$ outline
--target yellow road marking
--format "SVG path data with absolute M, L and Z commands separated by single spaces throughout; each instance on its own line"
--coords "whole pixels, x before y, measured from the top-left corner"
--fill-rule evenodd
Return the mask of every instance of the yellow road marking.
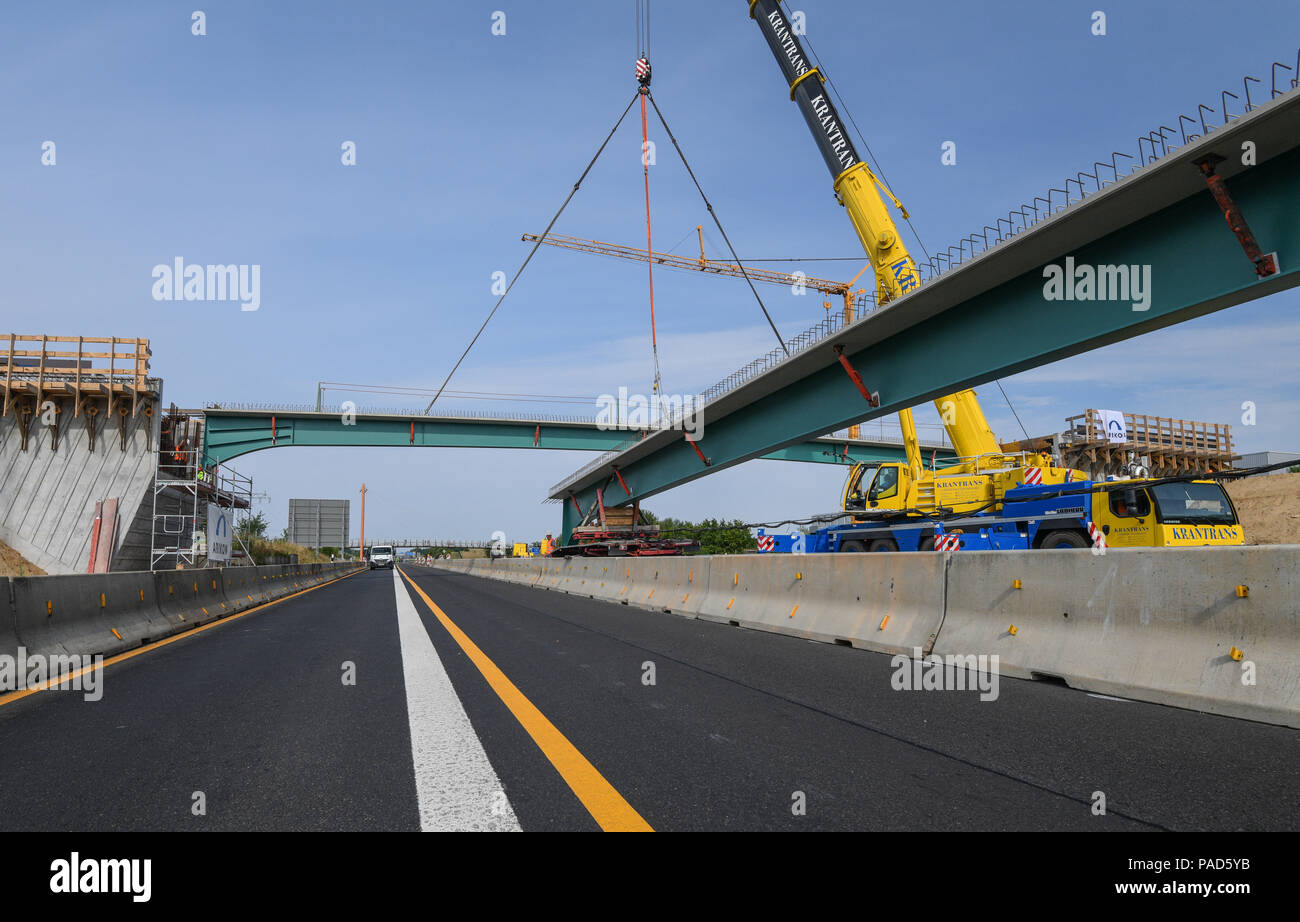
M 573 745 L 411 578 L 399 566 L 399 571 L 408 584 L 416 591 L 452 637 L 478 669 L 490 686 L 512 713 L 604 831 L 654 831 L 651 827 L 587 759 Z
M 249 608 L 244 611 L 168 637 L 105 659 L 100 669 L 143 654 L 221 625 L 229 623 L 248 615 L 287 600 L 333 583 L 364 571 L 358 570 L 308 589 L 288 595 L 270 602 L 263 603 Z M 52 682 L 47 681 L 37 686 L 0 695 L 0 707 L 49 688 Z M 60 681 L 70 681 L 89 672 L 94 667 L 85 667 L 65 676 L 60 677 Z

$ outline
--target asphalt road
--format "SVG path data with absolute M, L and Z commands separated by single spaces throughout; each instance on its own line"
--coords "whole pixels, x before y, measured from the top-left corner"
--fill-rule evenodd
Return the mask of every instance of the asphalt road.
M 996 700 L 982 701 L 978 691 L 895 691 L 888 656 L 414 566 L 411 587 L 390 571 L 363 572 L 107 666 L 99 702 L 70 691 L 43 692 L 0 705 L 0 830 L 394 829 L 1025 830 L 1293 829 L 1300 825 L 1300 789 L 1295 782 L 1300 732 L 1003 677 Z

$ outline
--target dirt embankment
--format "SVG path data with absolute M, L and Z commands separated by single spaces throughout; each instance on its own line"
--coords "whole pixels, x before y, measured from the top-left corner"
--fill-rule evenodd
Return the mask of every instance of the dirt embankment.
M 1243 526 L 1246 542 L 1252 544 L 1300 544 L 1300 474 L 1260 475 L 1228 483 L 1226 487 L 1236 507 Z
M 0 577 L 21 576 L 33 576 L 46 575 L 45 571 L 29 562 L 16 551 L 4 543 L 0 541 Z

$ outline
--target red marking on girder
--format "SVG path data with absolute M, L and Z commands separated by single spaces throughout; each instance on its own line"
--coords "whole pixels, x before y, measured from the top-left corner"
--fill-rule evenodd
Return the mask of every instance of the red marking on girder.
M 843 346 L 835 345 L 835 349 L 839 362 L 846 371 L 850 378 L 861 394 L 873 408 L 879 406 L 879 400 L 878 395 L 868 391 L 860 375 L 852 365 L 844 353 Z
M 703 453 L 696 442 L 687 435 L 686 434 L 685 439 L 688 444 L 690 444 L 701 461 L 706 466 L 711 466 L 711 462 L 709 460 Z
M 1209 190 L 1223 213 L 1226 221 L 1254 266 L 1258 277 L 1267 277 L 1278 273 L 1276 257 L 1272 254 L 1264 254 L 1241 212 L 1223 181 L 1214 170 L 1214 166 L 1217 161 L 1212 158 L 1206 158 L 1196 164 L 1204 176 Z

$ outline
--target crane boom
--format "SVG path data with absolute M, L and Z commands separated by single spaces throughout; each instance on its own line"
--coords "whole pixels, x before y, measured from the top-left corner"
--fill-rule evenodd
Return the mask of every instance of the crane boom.
M 825 76 L 808 59 L 796 32 L 782 11 L 779 0 L 748 0 L 750 15 L 757 23 L 789 85 L 790 95 L 807 123 L 833 181 L 834 192 L 845 209 L 876 274 L 878 302 L 883 305 L 920 286 L 920 274 L 886 206 L 887 197 L 906 219 L 907 211 L 859 155 L 824 85 Z M 980 457 L 998 453 L 1001 449 L 971 389 L 934 400 L 958 457 Z M 922 466 L 915 438 L 905 438 L 909 467 L 918 472 Z M 899 412 L 904 434 L 915 431 L 910 408 Z

